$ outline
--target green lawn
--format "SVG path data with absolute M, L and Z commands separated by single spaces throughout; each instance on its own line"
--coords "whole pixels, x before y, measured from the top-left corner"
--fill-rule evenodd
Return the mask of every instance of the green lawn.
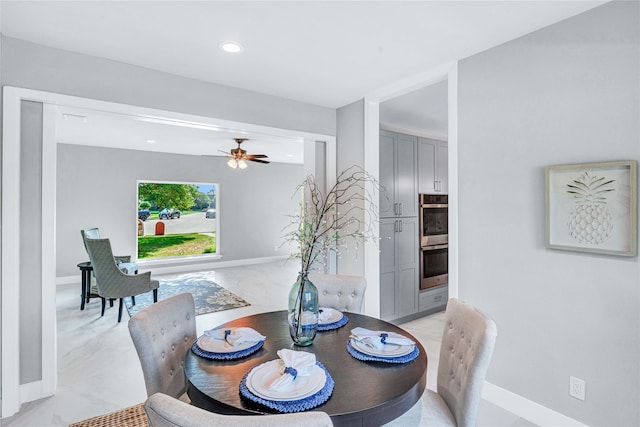
M 138 258 L 141 259 L 182 256 L 189 255 L 198 255 L 208 253 L 215 253 L 216 249 L 216 241 L 215 236 L 205 234 L 193 233 L 187 234 L 174 234 L 159 236 L 146 236 L 138 237 Z

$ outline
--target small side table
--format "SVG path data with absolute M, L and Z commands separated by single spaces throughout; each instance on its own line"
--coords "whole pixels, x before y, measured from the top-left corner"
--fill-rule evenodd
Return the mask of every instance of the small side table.
M 84 310 L 85 306 L 85 302 L 88 303 L 91 297 L 98 297 L 98 294 L 91 294 L 91 276 L 93 269 L 91 262 L 82 262 L 77 265 L 81 272 L 81 304 L 80 309 Z

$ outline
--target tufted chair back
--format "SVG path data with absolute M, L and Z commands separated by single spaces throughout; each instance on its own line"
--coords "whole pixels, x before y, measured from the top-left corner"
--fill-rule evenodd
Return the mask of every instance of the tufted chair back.
M 319 306 L 333 308 L 337 310 L 357 313 L 361 313 L 364 294 L 366 287 L 366 279 L 362 276 L 340 275 L 321 274 L 313 273 L 308 276 L 309 280 L 318 288 L 319 298 Z
M 177 398 L 185 398 L 181 396 L 186 392 L 186 380 L 183 368 L 183 360 L 186 353 L 196 339 L 195 307 L 193 297 L 190 293 L 183 293 L 156 303 L 140 311 L 129 320 L 128 327 L 141 363 L 148 397 L 159 392 Z
M 437 392 L 447 405 L 456 422 L 458 427 L 467 426 L 475 426 L 477 417 L 479 403 L 487 369 L 490 362 L 497 334 L 495 322 L 485 316 L 472 306 L 453 298 L 448 301 L 445 317 L 445 324 L 439 359 L 437 382 Z

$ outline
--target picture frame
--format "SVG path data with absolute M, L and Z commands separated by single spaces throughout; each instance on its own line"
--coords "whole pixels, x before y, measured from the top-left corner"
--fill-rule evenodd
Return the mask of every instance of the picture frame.
M 553 166 L 545 167 L 546 201 L 546 248 L 622 256 L 637 256 L 637 161 L 633 160 Z

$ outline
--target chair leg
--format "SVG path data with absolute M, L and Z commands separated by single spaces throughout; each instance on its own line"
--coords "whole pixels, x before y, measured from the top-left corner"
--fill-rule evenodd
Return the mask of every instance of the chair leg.
M 118 323 L 122 322 L 121 321 L 123 309 L 123 298 L 120 298 L 119 301 L 119 306 L 118 319 Z
M 101 316 L 105 316 L 104 315 L 106 304 L 106 300 L 105 298 L 101 298 Z
M 155 304 L 157 301 L 158 294 L 158 290 L 156 289 L 154 289 L 153 292 L 153 298 Z
M 113 307 L 114 301 L 114 299 L 109 299 L 110 307 Z
M 136 305 L 135 298 L 135 296 L 131 296 L 132 304 L 134 306 Z

